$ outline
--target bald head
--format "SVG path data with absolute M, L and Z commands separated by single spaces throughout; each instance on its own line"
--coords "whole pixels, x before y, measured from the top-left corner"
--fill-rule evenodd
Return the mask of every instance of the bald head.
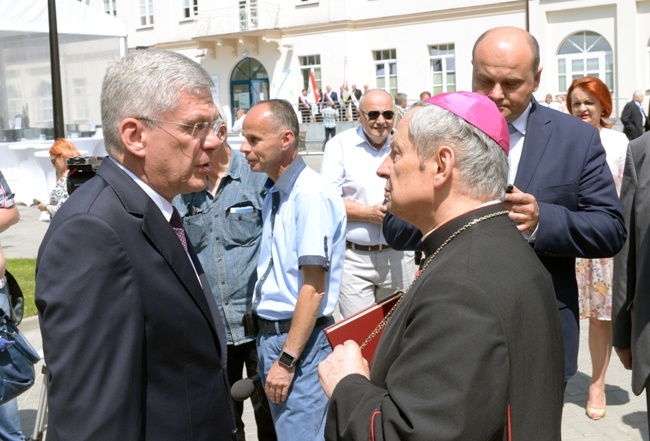
M 507 121 L 511 123 L 524 113 L 531 101 L 533 92 L 538 88 L 542 70 L 539 66 L 539 48 L 537 43 L 530 33 L 522 29 L 511 27 L 502 27 L 492 29 L 480 36 L 474 46 L 472 62 L 473 66 L 472 83 L 473 91 L 486 95 L 495 103 Z
M 497 27 L 484 32 L 475 42 L 472 53 L 472 59 L 475 60 L 477 49 L 483 40 L 487 40 L 487 44 L 500 44 L 505 50 L 509 47 L 516 47 L 520 49 L 525 45 L 529 51 L 532 71 L 535 72 L 539 69 L 540 59 L 539 46 L 537 40 L 528 32 L 522 29 L 514 27 Z

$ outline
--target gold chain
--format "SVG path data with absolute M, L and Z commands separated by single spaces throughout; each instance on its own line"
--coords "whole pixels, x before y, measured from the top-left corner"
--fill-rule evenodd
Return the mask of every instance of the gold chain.
M 483 221 L 496 217 L 508 214 L 509 210 L 504 210 L 480 217 L 473 220 L 460 228 L 447 238 L 427 260 L 407 289 L 407 290 L 402 293 L 395 304 L 367 338 L 360 347 L 362 351 L 372 339 L 382 332 L 386 325 L 388 320 L 391 316 L 397 307 L 404 298 L 411 288 L 423 273 L 436 256 L 456 237 L 462 232 Z

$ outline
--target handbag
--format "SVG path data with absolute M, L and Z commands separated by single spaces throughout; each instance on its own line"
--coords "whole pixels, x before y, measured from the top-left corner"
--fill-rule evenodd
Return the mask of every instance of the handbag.
M 10 319 L 15 325 L 19 325 L 23 319 L 24 307 L 24 295 L 19 285 L 13 275 L 7 270 L 5 270 L 6 284 L 7 291 L 9 298 L 11 311 L 9 312 Z
M 27 390 L 34 384 L 35 378 L 35 373 L 34 366 L 40 359 L 39 355 L 23 334 L 9 318 L 5 315 L 4 311 L 0 308 L 0 404 L 4 404 Z

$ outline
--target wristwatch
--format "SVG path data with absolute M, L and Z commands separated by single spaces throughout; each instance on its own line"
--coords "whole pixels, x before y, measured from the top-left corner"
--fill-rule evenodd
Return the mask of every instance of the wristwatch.
M 290 369 L 291 368 L 295 367 L 299 362 L 299 358 L 295 357 L 292 355 L 284 351 L 283 350 L 278 360 L 279 363 L 285 367 Z

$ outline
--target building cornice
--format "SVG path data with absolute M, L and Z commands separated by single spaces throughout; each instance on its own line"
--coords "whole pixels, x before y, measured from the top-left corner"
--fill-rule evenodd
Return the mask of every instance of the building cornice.
M 426 23 L 459 19 L 476 18 L 495 15 L 524 12 L 526 0 L 515 0 L 509 2 L 451 9 L 440 10 L 386 17 L 380 17 L 358 20 L 346 20 L 323 23 L 315 23 L 281 28 L 282 37 L 294 37 L 306 35 L 345 31 L 356 31 Z

